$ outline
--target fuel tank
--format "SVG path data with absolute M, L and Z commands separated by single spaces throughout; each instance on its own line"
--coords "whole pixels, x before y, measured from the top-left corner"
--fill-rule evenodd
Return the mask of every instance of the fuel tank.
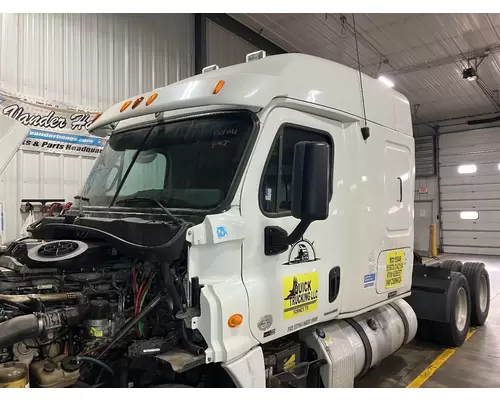
M 400 299 L 353 318 L 332 321 L 316 325 L 301 332 L 301 339 L 316 352 L 319 358 L 324 358 L 328 363 L 321 368 L 320 374 L 325 387 L 337 388 L 348 387 L 353 387 L 355 378 L 362 376 L 371 368 L 379 364 L 382 360 L 395 352 L 402 346 L 414 339 L 417 329 L 417 319 L 413 310 L 405 300 Z

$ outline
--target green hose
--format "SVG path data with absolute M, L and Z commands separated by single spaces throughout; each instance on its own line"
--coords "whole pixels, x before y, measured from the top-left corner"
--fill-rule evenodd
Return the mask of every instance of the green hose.
M 149 286 L 145 291 L 145 292 L 142 298 L 139 309 L 139 313 L 141 311 L 146 298 L 147 294 L 149 290 Z M 142 322 L 139 322 L 139 330 L 141 337 L 143 334 L 143 326 Z

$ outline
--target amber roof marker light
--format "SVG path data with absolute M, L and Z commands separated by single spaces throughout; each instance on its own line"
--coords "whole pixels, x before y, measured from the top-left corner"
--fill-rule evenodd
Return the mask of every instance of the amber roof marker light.
M 129 100 L 129 101 L 124 102 L 121 107 L 120 110 L 120 112 L 122 112 L 126 110 L 130 105 L 131 103 L 132 105 L 132 101 Z
M 158 93 L 154 93 L 147 99 L 146 104 L 146 106 L 148 106 L 155 101 L 158 97 Z
M 214 86 L 213 95 L 218 94 L 225 84 L 225 81 L 223 80 L 219 80 L 215 87 Z
M 137 98 L 134 102 L 132 106 L 132 109 L 135 109 L 144 99 L 144 98 L 142 95 L 141 97 Z

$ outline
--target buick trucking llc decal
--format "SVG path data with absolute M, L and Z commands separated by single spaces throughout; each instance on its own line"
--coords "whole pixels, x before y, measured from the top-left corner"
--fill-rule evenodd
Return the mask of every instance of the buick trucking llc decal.
M 318 304 L 319 282 L 319 275 L 316 271 L 303 274 L 285 277 L 282 282 L 283 288 L 283 317 L 285 320 L 311 312 L 317 309 Z

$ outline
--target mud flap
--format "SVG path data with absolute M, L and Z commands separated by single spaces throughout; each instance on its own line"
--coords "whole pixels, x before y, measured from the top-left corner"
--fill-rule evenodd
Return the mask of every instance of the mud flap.
M 415 265 L 413 271 L 411 296 L 405 299 L 413 309 L 420 324 L 420 320 L 424 320 L 445 323 L 450 322 L 450 303 L 451 301 L 449 288 L 452 282 L 452 277 L 450 269 L 446 268 L 441 268 L 433 266 Z

